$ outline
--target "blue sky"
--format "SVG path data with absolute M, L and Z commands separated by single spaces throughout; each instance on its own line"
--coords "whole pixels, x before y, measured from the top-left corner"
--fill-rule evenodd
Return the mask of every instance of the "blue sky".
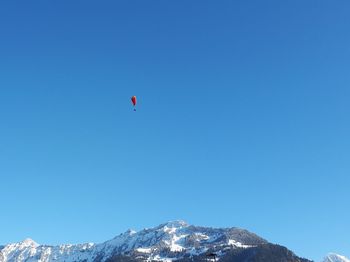
M 350 2 L 344 1 L 165 1 L 15 1 L 0 2 L 0 162 L 1 190 L 0 243 L 14 242 L 30 237 L 41 243 L 55 244 L 69 242 L 104 241 L 130 228 L 140 229 L 175 219 L 183 219 L 193 224 L 221 227 L 238 226 L 252 231 L 273 242 L 287 246 L 299 255 L 318 260 L 331 251 L 349 256 L 350 142 L 350 76 L 349 72 L 350 50 Z M 130 101 L 132 94 L 139 97 L 138 112 L 132 112 Z

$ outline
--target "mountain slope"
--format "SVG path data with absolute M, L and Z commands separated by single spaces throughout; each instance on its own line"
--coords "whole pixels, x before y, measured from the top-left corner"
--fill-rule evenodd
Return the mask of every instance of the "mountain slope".
M 277 261 L 304 262 L 308 261 L 299 258 L 286 248 L 271 244 L 260 237 L 246 230 L 235 228 L 218 228 L 200 227 L 189 225 L 182 221 L 172 221 L 150 229 L 145 229 L 138 232 L 130 230 L 110 240 L 100 244 L 89 243 L 76 245 L 64 245 L 56 246 L 40 245 L 30 239 L 17 243 L 7 245 L 0 248 L 0 262 L 64 262 L 103 262 L 126 261 L 143 261 L 147 260 L 160 261 L 207 261 L 213 257 L 208 257 L 208 253 L 216 255 L 220 261 L 233 261 L 257 262 L 261 261 L 272 262 Z

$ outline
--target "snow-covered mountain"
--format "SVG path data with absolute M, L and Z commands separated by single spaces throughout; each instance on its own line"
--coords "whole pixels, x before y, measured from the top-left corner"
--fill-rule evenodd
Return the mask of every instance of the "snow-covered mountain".
M 306 261 L 297 257 L 285 248 L 270 243 L 258 236 L 245 230 L 237 228 L 215 228 L 201 227 L 189 225 L 183 221 L 172 221 L 150 229 L 145 229 L 138 232 L 130 230 L 110 240 L 100 244 L 91 243 L 72 245 L 69 244 L 57 246 L 41 245 L 30 239 L 0 247 L 0 262 L 87 262 L 133 261 L 143 261 L 147 260 L 164 261 L 172 261 L 176 260 L 185 261 L 208 261 L 208 254 L 214 254 L 224 261 L 230 256 L 250 256 L 262 253 L 266 256 L 266 252 L 271 252 L 277 259 L 271 258 L 269 262 L 277 261 L 281 261 L 279 254 L 291 258 L 287 261 Z
M 323 261 L 324 262 L 350 262 L 350 259 L 349 259 L 345 257 L 334 253 L 331 253 L 327 255 Z

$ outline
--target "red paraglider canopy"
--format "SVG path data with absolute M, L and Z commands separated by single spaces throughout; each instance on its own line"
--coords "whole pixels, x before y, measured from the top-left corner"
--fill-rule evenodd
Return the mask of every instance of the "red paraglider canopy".
M 131 99 L 131 101 L 134 107 L 134 111 L 136 111 L 136 107 L 135 109 L 137 102 L 136 96 L 132 96 Z
M 133 105 L 136 106 L 137 102 L 136 96 L 132 96 L 131 99 Z

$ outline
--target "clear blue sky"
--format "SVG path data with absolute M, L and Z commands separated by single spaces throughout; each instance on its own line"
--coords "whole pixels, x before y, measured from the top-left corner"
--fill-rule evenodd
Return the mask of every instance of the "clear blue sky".
M 350 214 L 350 161 L 350 34 L 349 1 L 298 0 L 244 1 L 67 1 L 14 1 L 1 1 L 0 8 L 0 158 L 1 191 L 0 243 L 14 242 L 30 237 L 41 243 L 55 244 L 69 242 L 104 241 L 130 228 L 139 229 L 153 226 L 168 220 L 183 219 L 193 224 L 221 227 L 238 226 L 252 231 L 273 242 L 287 246 L 299 255 L 318 260 L 331 250 L 349 256 Z M 132 112 L 130 101 L 132 94 L 139 97 L 138 112 Z

